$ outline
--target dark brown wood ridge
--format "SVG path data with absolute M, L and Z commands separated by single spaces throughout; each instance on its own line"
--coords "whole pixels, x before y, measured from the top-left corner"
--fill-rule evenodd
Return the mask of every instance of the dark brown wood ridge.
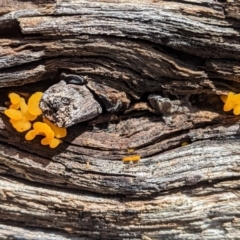
M 231 91 L 240 93 L 240 2 L 225 0 L 174 1 L 148 0 L 69 0 L 47 1 L 9 0 L 0 2 L 0 106 L 3 111 L 10 92 L 32 93 L 36 91 L 44 91 L 70 74 L 79 76 L 102 108 L 102 113 L 97 117 L 69 127 L 67 136 L 56 150 L 41 146 L 38 139 L 30 142 L 24 141 L 24 134 L 18 133 L 11 127 L 6 116 L 0 113 L 0 239 L 56 239 L 60 240 L 73 239 L 144 239 L 238 239 L 240 232 L 240 138 L 239 117 L 223 112 L 223 105 L 218 95 Z M 133 164 L 125 164 L 120 160 L 126 156 L 128 149 L 135 149 L 134 154 L 141 155 L 141 160 Z M 171 112 L 160 111 L 158 103 L 149 101 L 152 94 L 157 98 L 162 97 L 170 103 Z M 179 101 L 185 106 L 176 110 L 174 104 Z M 180 146 L 184 142 L 189 142 L 185 147 Z

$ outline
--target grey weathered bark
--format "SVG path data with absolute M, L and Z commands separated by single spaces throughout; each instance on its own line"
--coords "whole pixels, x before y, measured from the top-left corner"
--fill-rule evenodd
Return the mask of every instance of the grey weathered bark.
M 204 0 L 196 1 L 104 0 L 18 1 L 1 1 L 0 15 L 0 102 L 3 110 L 8 91 L 30 93 L 43 90 L 60 81 L 60 75 L 73 74 L 86 81 L 86 86 L 105 110 L 99 117 L 70 127 L 64 142 L 55 150 L 39 145 L 39 140 L 28 142 L 24 140 L 24 134 L 18 133 L 12 128 L 2 113 L 0 121 L 0 239 L 205 239 L 238 239 L 240 232 L 239 210 L 240 206 L 240 158 L 239 117 L 223 112 L 219 94 L 225 94 L 230 91 L 240 92 L 240 2 Z M 141 155 L 141 160 L 133 164 L 125 164 L 120 160 L 128 154 L 128 149 L 135 149 L 134 154 Z M 189 142 L 183 147 L 182 142 Z

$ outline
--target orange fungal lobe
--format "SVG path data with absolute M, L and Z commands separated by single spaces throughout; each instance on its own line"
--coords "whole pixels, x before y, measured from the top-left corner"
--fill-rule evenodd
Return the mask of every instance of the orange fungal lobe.
M 140 160 L 140 156 L 138 155 L 134 155 L 136 156 L 132 156 L 132 161 L 139 161 Z
M 221 100 L 225 103 L 223 109 L 225 111 L 229 111 L 233 110 L 233 114 L 236 115 L 240 115 L 240 94 L 236 94 L 232 92 L 229 92 L 227 96 L 226 95 L 222 95 L 220 96 Z
M 42 139 L 41 142 L 42 145 L 49 145 L 51 141 L 50 139 L 45 137 L 45 138 Z
M 28 131 L 29 132 L 25 135 L 25 139 L 28 140 L 32 140 L 36 137 L 37 133 L 35 130 L 32 130 Z
M 42 97 L 43 93 L 41 92 L 37 92 L 35 93 L 29 98 L 28 102 L 28 106 L 30 114 L 35 115 L 33 116 L 38 116 L 42 114 L 42 111 L 39 106 L 39 103 Z
M 20 96 L 18 94 L 14 93 L 11 93 L 8 95 L 10 100 L 12 104 L 18 104 L 20 101 Z
M 50 143 L 50 148 L 56 148 L 62 141 L 60 139 L 54 138 L 53 138 Z
M 56 138 L 63 138 L 67 135 L 67 131 L 66 128 L 61 128 L 55 125 L 47 119 L 45 118 L 43 118 L 43 122 L 47 124 L 52 130 L 53 131 Z
M 24 116 L 23 118 L 19 120 L 12 124 L 13 127 L 19 132 L 23 132 L 29 130 L 31 128 L 31 124 Z
M 134 156 L 129 156 L 122 158 L 122 161 L 125 162 L 135 161 L 139 161 L 140 160 L 140 156 L 138 155 L 132 155 Z
M 14 109 L 8 109 L 4 111 L 4 114 L 10 118 L 11 119 L 16 120 L 20 120 L 23 116 L 21 112 L 21 111 Z
M 18 103 L 16 104 L 11 104 L 9 107 L 9 109 L 13 109 L 18 110 L 20 108 L 20 104 Z
M 238 105 L 236 105 L 233 111 L 234 115 L 239 115 L 240 113 L 240 104 Z
M 35 122 L 33 125 L 33 129 L 38 133 L 44 133 L 47 138 L 54 138 L 54 133 L 50 127 L 45 123 L 39 122 Z

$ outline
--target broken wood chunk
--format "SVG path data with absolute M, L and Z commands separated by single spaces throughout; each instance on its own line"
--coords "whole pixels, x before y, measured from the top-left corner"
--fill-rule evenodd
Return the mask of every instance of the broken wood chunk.
M 55 124 L 60 127 L 68 127 L 76 123 L 83 122 L 93 118 L 97 116 L 102 113 L 102 109 L 100 105 L 94 98 L 92 94 L 86 86 L 75 85 L 71 84 L 67 84 L 63 81 L 62 81 L 50 87 L 44 94 L 40 102 L 40 107 L 43 111 L 43 115 Z
M 129 98 L 124 91 L 120 91 L 116 89 L 101 83 L 90 81 L 87 85 L 90 89 L 94 91 L 102 101 L 105 107 L 108 112 L 116 112 L 124 110 L 128 108 L 130 104 L 130 100 Z
M 164 116 L 168 116 L 173 114 L 182 113 L 187 113 L 191 111 L 191 107 L 190 102 L 187 101 L 182 99 L 180 100 L 170 100 L 169 98 L 165 98 L 159 95 L 155 94 L 150 94 L 148 97 L 148 99 L 152 107 L 155 109 L 158 114 L 162 114 Z

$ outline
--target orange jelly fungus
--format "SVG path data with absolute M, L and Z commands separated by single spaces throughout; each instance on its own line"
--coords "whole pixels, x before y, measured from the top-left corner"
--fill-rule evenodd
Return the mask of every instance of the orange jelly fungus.
M 122 161 L 126 162 L 135 161 L 139 161 L 140 160 L 140 156 L 139 155 L 135 155 L 133 156 L 129 156 L 122 158 Z
M 47 138 L 43 138 L 41 141 L 41 144 L 44 145 L 49 145 L 51 149 L 52 148 L 56 148 L 62 141 L 59 139 L 55 138 L 51 139 Z
M 10 100 L 11 103 L 15 105 L 19 103 L 20 101 L 20 96 L 18 94 L 14 93 L 10 93 L 8 96 Z
M 28 106 L 30 114 L 35 115 L 33 116 L 38 116 L 42 114 L 42 111 L 39 106 L 39 103 L 42 97 L 43 93 L 41 92 L 37 92 L 35 93 L 29 98 L 28 102 Z
M 17 120 L 21 120 L 23 116 L 21 111 L 13 109 L 8 109 L 4 111 L 4 114 L 10 118 L 10 119 Z
M 50 148 L 55 148 L 63 141 L 58 138 L 64 138 L 67 134 L 66 128 L 60 128 L 56 126 L 51 122 L 47 119 L 43 118 L 43 122 L 36 121 L 33 125 L 33 129 L 31 129 L 32 126 L 30 122 L 36 120 L 37 117 L 42 114 L 42 110 L 39 107 L 39 103 L 43 94 L 42 92 L 35 92 L 29 99 L 27 105 L 25 99 L 21 97 L 15 93 L 11 93 L 8 95 L 10 99 L 11 104 L 8 109 L 4 111 L 5 115 L 10 118 L 10 122 L 15 129 L 19 132 L 23 132 L 29 130 L 25 135 L 25 139 L 29 141 L 34 139 L 37 135 L 41 135 L 45 137 L 41 141 L 41 145 L 49 145 Z
M 42 139 L 41 142 L 42 145 L 48 145 L 51 147 L 49 148 L 54 148 L 58 146 L 62 141 L 56 138 L 54 138 L 54 133 L 52 129 L 45 123 L 41 122 L 35 122 L 33 125 L 33 130 L 31 130 L 25 135 L 25 139 L 28 140 L 33 140 L 36 136 L 37 135 L 43 135 L 46 137 Z
M 41 134 L 43 133 L 46 137 L 51 139 L 54 138 L 54 133 L 50 127 L 45 123 L 39 122 L 35 122 L 33 125 L 33 129 L 38 133 L 36 134 Z
M 47 124 L 53 131 L 56 138 L 63 138 L 67 135 L 67 131 L 66 128 L 61 128 L 55 125 L 47 119 L 45 118 L 43 118 L 43 122 Z
M 28 110 L 28 107 L 26 103 L 24 98 L 21 98 L 18 94 L 12 93 L 11 93 L 8 95 L 12 104 L 9 108 L 3 112 L 10 118 L 10 122 L 15 129 L 19 132 L 23 132 L 29 130 L 31 127 L 31 123 L 28 121 L 32 121 L 36 119 L 36 116 L 31 115 Z
M 30 121 L 34 121 L 37 117 L 37 116 L 31 114 L 29 111 L 28 105 L 26 104 L 25 99 L 21 98 L 20 101 L 20 108 L 22 113 L 26 118 L 27 119 Z
M 59 139 L 57 138 L 61 138 L 66 136 L 67 132 L 65 128 L 60 128 L 56 126 L 52 123 L 46 119 L 44 117 L 44 121 L 46 122 L 35 122 L 33 125 L 33 130 L 31 130 L 25 135 L 25 139 L 28 140 L 32 140 L 34 139 L 36 135 L 42 135 L 46 137 L 42 139 L 41 142 L 42 145 L 49 145 L 51 149 L 52 148 L 56 148 L 62 141 Z
M 11 119 L 10 122 L 11 122 L 13 127 L 19 132 L 23 132 L 29 130 L 31 127 L 31 123 L 24 117 L 23 117 L 19 120 L 15 120 Z
M 229 111 L 233 110 L 233 114 L 235 115 L 239 115 L 240 113 L 240 94 L 236 94 L 232 92 L 229 92 L 227 96 L 226 95 L 222 95 L 220 96 L 221 100 L 225 103 L 224 104 L 223 110 L 225 111 Z

